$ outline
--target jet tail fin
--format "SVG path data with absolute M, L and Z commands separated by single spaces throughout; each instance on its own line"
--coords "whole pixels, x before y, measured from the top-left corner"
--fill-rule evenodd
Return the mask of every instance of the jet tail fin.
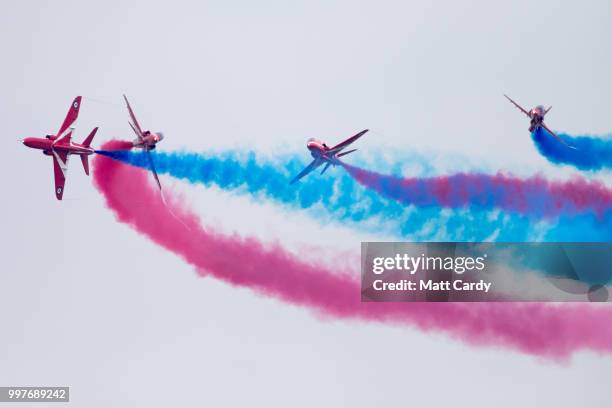
M 349 154 L 358 150 L 359 149 L 355 149 L 351 150 L 344 152 L 338 154 L 337 157 L 340 157 L 345 156 Z
M 96 133 L 97 133 L 98 127 L 95 127 L 83 142 L 82 145 L 86 147 L 90 147 L 90 145 Z
M 80 155 L 84 170 L 86 175 L 89 175 L 89 170 L 88 155 L 84 154 Z

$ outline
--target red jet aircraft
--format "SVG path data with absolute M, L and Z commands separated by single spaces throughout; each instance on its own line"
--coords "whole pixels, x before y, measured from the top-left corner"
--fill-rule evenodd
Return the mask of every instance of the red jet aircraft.
M 150 151 L 155 149 L 157 143 L 164 139 L 164 135 L 160 132 L 155 133 L 148 130 L 143 131 L 138 122 L 126 96 L 123 94 L 132 122 L 129 122 L 131 128 L 138 137 L 132 142 L 134 148 L 141 148 L 147 157 L 150 167 L 159 188 L 161 190 L 161 184 L 157 174 L 156 170 Z
M 541 105 L 535 107 L 529 111 L 526 110 L 508 96 L 504 95 L 510 102 L 522 112 L 530 118 L 530 123 L 529 132 L 533 132 L 539 128 L 542 128 L 555 137 L 561 142 L 567 146 L 575 149 L 574 147 L 570 146 L 554 132 L 545 125 L 543 121 L 545 115 L 549 112 L 552 107 L 552 105 L 546 109 Z
M 291 180 L 290 184 L 293 184 L 320 166 L 325 163 L 325 166 L 321 172 L 322 175 L 331 165 L 336 165 L 341 164 L 339 158 L 349 154 L 357 150 L 355 149 L 344 152 L 341 151 L 347 147 L 358 139 L 368 131 L 368 128 L 362 131 L 331 148 L 322 142 L 312 138 L 307 141 L 307 146 L 314 160 L 303 170 L 295 178 Z
M 81 101 L 81 96 L 77 96 L 74 100 L 62 125 L 56 135 L 47 135 L 43 138 L 29 137 L 23 140 L 24 145 L 36 149 L 42 150 L 44 155 L 53 157 L 56 199 L 61 200 L 63 195 L 68 161 L 70 155 L 79 155 L 83 165 L 85 173 L 89 176 L 89 171 L 88 156 L 94 153 L 94 149 L 89 146 L 99 127 L 94 128 L 82 144 L 74 143 L 71 140 L 74 130 L 71 126 L 78 117 Z

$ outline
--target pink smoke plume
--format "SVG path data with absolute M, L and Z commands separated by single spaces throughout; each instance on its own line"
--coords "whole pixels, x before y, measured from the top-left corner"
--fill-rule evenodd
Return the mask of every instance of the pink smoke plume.
M 612 191 L 600 182 L 587 180 L 577 177 L 569 181 L 559 182 L 549 181 L 540 176 L 523 179 L 500 173 L 493 175 L 462 173 L 454 175 L 422 178 L 412 177 L 405 178 L 377 173 L 343 163 L 344 167 L 355 180 L 366 187 L 374 190 L 383 196 L 408 205 L 427 206 L 436 206 L 454 208 L 468 207 L 486 209 L 499 208 L 503 210 L 533 216 L 556 217 L 560 215 L 575 215 L 579 213 L 591 212 L 601 217 L 606 213 L 612 211 Z
M 612 352 L 612 313 L 611 309 L 598 307 L 523 303 L 361 303 L 360 298 L 360 285 L 353 271 L 333 271 L 304 259 L 298 259 L 278 245 L 264 246 L 255 239 L 224 235 L 205 229 L 200 223 L 198 217 L 175 197 L 167 202 L 176 217 L 170 214 L 159 193 L 151 184 L 146 171 L 125 165 L 103 156 L 94 158 L 94 183 L 119 221 L 126 223 L 161 246 L 173 252 L 195 267 L 198 273 L 215 277 L 233 285 L 249 288 L 262 295 L 274 297 L 291 304 L 309 308 L 322 316 L 410 325 L 425 331 L 441 331 L 474 345 L 504 346 L 530 354 L 557 359 L 565 359 L 581 349 L 608 353 Z M 110 142 L 102 148 L 111 150 L 117 146 Z

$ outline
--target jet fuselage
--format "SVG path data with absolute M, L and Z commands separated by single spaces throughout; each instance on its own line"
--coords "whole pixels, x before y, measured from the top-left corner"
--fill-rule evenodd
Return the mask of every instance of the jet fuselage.
M 529 111 L 529 115 L 531 119 L 530 124 L 529 131 L 532 132 L 537 128 L 541 126 L 543 122 L 545 114 L 546 113 L 544 107 L 540 105 L 534 108 Z
M 307 143 L 307 147 L 311 154 L 314 159 L 319 159 L 331 162 L 337 161 L 336 155 L 331 155 L 328 153 L 329 147 L 324 143 L 318 140 L 313 139 L 309 139 Z
M 164 135 L 161 133 L 155 133 L 148 131 L 144 131 L 142 139 L 135 139 L 133 142 L 133 147 L 146 149 L 148 150 L 155 149 L 157 143 L 164 139 Z
M 23 144 L 28 147 L 35 149 L 43 150 L 43 153 L 49 155 L 52 150 L 59 151 L 64 151 L 70 154 L 77 154 L 81 155 L 84 154 L 89 155 L 94 153 L 94 149 L 90 147 L 87 147 L 77 143 L 60 141 L 56 143 L 55 138 L 43 138 L 29 137 L 23 140 Z

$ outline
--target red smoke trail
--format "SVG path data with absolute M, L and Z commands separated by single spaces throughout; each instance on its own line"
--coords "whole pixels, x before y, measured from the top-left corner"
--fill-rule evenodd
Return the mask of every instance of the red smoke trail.
M 551 182 L 540 176 L 521 179 L 499 173 L 495 175 L 461 173 L 456 175 L 422 178 L 410 177 L 406 178 L 380 174 L 343 163 L 344 167 L 355 180 L 366 187 L 374 190 L 383 196 L 408 205 L 460 208 L 465 207 L 488 209 L 499 208 L 503 210 L 533 216 L 556 217 L 560 215 L 572 215 L 589 212 L 601 217 L 606 213 L 612 211 L 612 191 L 601 182 L 589 181 L 577 177 L 573 180 L 562 182 Z
M 575 306 L 525 303 L 360 303 L 360 284 L 350 271 L 331 271 L 322 266 L 295 257 L 277 245 L 265 247 L 256 240 L 224 235 L 203 228 L 194 214 L 182 204 L 171 202 L 172 210 L 189 228 L 170 215 L 157 190 L 151 187 L 146 171 L 125 165 L 103 156 L 94 158 L 94 183 L 104 196 L 108 205 L 120 221 L 128 224 L 161 246 L 170 250 L 195 267 L 200 274 L 208 274 L 236 286 L 247 287 L 261 294 L 278 298 L 290 304 L 308 307 L 324 316 L 340 318 L 348 318 L 415 326 L 420 329 L 443 331 L 472 344 L 504 346 L 530 354 L 560 359 L 567 358 L 574 352 L 585 349 L 608 353 L 612 352 L 612 310 L 585 305 Z M 111 141 L 102 148 L 109 150 L 114 147 Z

